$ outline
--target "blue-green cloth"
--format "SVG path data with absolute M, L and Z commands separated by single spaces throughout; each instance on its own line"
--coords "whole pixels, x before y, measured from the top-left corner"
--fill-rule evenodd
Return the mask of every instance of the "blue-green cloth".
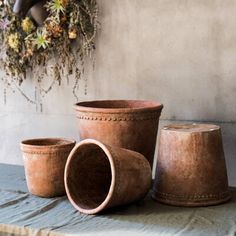
M 119 236 L 160 235 L 213 235 L 236 235 L 236 188 L 232 188 L 233 199 L 228 203 L 216 206 L 192 208 L 174 207 L 160 204 L 152 200 L 149 194 L 143 201 L 132 205 L 114 209 L 97 216 L 89 216 L 81 214 L 71 206 L 66 197 L 55 198 L 51 199 L 39 198 L 28 193 L 24 175 L 23 167 L 17 166 L 0 164 L 0 236 L 9 235 L 32 235 L 36 236 L 65 235 L 92 235 L 111 236 L 115 235 Z

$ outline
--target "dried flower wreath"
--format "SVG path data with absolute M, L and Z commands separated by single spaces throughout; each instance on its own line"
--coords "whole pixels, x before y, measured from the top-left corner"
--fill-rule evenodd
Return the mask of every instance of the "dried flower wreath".
M 96 0 L 28 0 L 24 1 L 20 0 L 0 0 L 0 44 L 2 48 L 1 53 L 1 63 L 6 72 L 7 77 L 4 75 L 4 81 L 9 85 L 15 84 L 19 87 L 28 76 L 26 76 L 28 71 L 33 71 L 38 67 L 43 66 L 43 73 L 36 73 L 39 84 L 43 79 L 48 78 L 47 73 L 48 63 L 53 74 L 53 78 L 51 83 L 47 89 L 40 89 L 42 94 L 48 93 L 56 82 L 61 83 L 61 80 L 69 75 L 74 75 L 75 81 L 73 90 L 74 96 L 77 88 L 79 79 L 83 73 L 85 60 L 87 56 L 91 56 L 95 46 L 95 39 L 98 23 L 97 19 L 98 11 Z M 39 9 L 28 11 L 27 7 L 33 7 L 34 4 Z M 40 23 L 37 10 L 40 17 L 45 16 L 42 22 Z M 27 6 L 21 5 L 19 4 L 28 4 Z M 28 12 L 23 12 L 26 8 Z

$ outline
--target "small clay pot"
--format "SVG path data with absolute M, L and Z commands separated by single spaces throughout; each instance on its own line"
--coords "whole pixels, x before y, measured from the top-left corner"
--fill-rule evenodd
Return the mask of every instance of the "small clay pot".
M 100 141 L 111 146 L 115 146 L 124 148 L 138 152 L 144 155 L 148 160 L 152 168 L 156 142 L 159 119 L 163 106 L 163 105 L 157 102 L 151 101 L 127 100 L 105 100 L 103 101 L 96 101 L 80 102 L 75 105 L 76 115 L 78 119 L 78 125 L 81 139 L 92 138 Z
M 53 197 L 63 195 L 65 194 L 64 179 L 64 172 L 66 161 L 68 157 L 71 150 L 72 150 L 76 143 L 74 140 L 63 139 L 59 138 L 45 138 L 41 139 L 33 139 L 25 140 L 21 142 L 21 149 L 23 154 L 23 158 L 27 183 L 28 188 L 30 193 L 42 197 Z
M 141 154 L 133 151 L 115 147 L 111 147 L 95 140 L 88 139 L 77 144 L 70 154 L 65 169 L 65 185 L 68 198 L 74 207 L 81 212 L 87 214 L 95 214 L 111 207 L 132 203 L 145 197 L 151 186 L 151 169 L 149 164 L 145 157 Z
M 153 198 L 160 202 L 172 205 L 181 206 L 204 206 L 220 204 L 229 200 L 230 196 L 223 148 L 220 127 L 215 125 L 207 124 L 176 124 L 167 126 L 161 130 L 159 144 L 156 173 L 153 191 Z

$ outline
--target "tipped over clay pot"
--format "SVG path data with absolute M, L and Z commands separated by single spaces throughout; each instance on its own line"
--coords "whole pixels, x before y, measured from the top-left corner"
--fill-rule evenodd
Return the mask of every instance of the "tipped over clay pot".
M 64 171 L 66 162 L 70 152 L 74 148 L 76 141 L 72 140 L 57 138 L 44 138 L 42 139 L 33 139 L 25 140 L 21 142 L 21 147 L 23 158 L 27 183 L 28 188 L 30 193 L 42 197 L 53 197 L 63 195 L 65 194 L 64 177 Z
M 100 101 L 94 101 L 80 102 L 75 105 L 76 115 L 78 119 L 78 125 L 81 139 L 92 138 L 100 141 L 111 146 L 115 146 L 124 148 L 138 152 L 144 155 L 148 160 L 152 168 L 156 142 L 159 119 L 163 106 L 163 105 L 157 102 L 151 101 L 127 100 L 102 100 Z
M 151 169 L 149 164 L 145 157 L 141 154 L 136 152 L 120 148 L 107 146 L 98 141 L 90 139 L 87 139 L 77 144 L 70 154 L 65 169 L 65 185 L 68 198 L 74 207 L 81 212 L 87 214 L 95 214 L 109 208 L 134 202 L 145 197 L 151 186 Z

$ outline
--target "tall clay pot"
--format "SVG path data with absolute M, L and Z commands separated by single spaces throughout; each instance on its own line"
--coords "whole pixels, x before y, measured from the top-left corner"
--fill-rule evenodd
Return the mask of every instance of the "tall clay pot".
M 100 101 L 94 101 L 80 102 L 75 105 L 76 115 L 78 119 L 78 125 L 81 139 L 91 138 L 96 139 L 104 143 L 112 146 L 116 146 L 136 151 L 144 155 L 148 160 L 152 168 L 155 149 L 159 119 L 163 106 L 163 105 L 157 102 L 151 101 L 127 100 L 102 100 Z
M 136 152 L 120 148 L 105 145 L 98 141 L 90 139 L 87 139 L 77 144 L 70 154 L 65 169 L 65 185 L 68 198 L 74 207 L 81 212 L 87 214 L 95 214 L 111 207 L 127 204 L 144 198 L 151 186 L 151 169 L 149 164 L 145 157 L 141 154 Z
M 23 158 L 27 183 L 28 188 L 30 193 L 42 197 L 53 197 L 63 195 L 65 194 L 64 179 L 64 172 L 66 161 L 68 157 L 70 152 L 75 145 L 75 141 L 66 139 L 56 138 L 45 138 L 43 139 L 33 139 L 25 140 L 21 142 L 21 149 L 23 154 Z

